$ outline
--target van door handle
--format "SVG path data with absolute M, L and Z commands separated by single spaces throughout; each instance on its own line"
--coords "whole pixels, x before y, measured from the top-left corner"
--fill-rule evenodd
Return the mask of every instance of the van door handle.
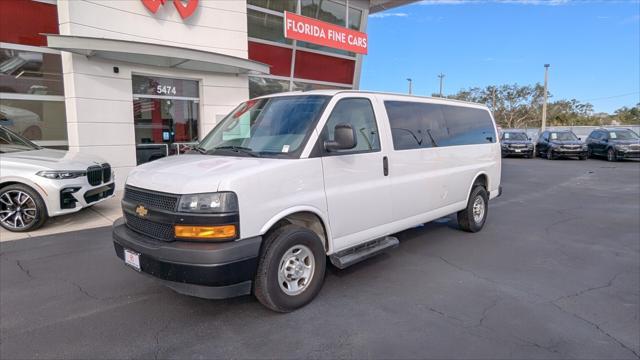
M 385 156 L 383 158 L 383 172 L 384 176 L 388 176 L 389 173 L 388 158 L 389 157 Z

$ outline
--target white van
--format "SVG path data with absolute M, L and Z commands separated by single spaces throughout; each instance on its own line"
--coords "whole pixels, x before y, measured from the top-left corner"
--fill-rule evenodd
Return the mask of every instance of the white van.
M 389 235 L 456 212 L 461 229 L 476 233 L 486 222 L 488 201 L 500 195 L 501 151 L 494 122 L 488 109 L 482 105 L 442 99 L 355 91 L 312 91 L 278 94 L 252 99 L 240 105 L 219 123 L 201 142 L 192 154 L 168 157 L 135 168 L 128 177 L 122 202 L 124 217 L 114 224 L 113 237 L 117 255 L 136 270 L 163 280 L 166 285 L 181 293 L 206 298 L 221 298 L 253 293 L 263 305 L 276 311 L 289 312 L 310 302 L 320 290 L 325 273 L 326 257 L 338 268 L 343 268 L 397 245 L 399 240 Z

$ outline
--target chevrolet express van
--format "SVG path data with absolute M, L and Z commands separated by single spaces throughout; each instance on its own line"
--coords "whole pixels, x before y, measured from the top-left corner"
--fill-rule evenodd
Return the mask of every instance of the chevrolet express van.
M 481 231 L 487 218 L 489 201 L 500 194 L 501 150 L 493 117 L 484 105 L 441 99 L 354 91 L 336 91 L 288 92 L 257 98 L 241 104 L 215 126 L 191 154 L 168 157 L 136 167 L 128 177 L 122 204 L 124 217 L 115 222 L 113 230 L 114 246 L 118 257 L 135 270 L 155 277 L 179 293 L 206 298 L 222 298 L 253 293 L 262 304 L 275 311 L 288 312 L 309 303 L 319 291 L 323 283 L 327 257 L 337 268 L 344 268 L 399 244 L 392 234 L 456 212 L 460 228 L 470 232 Z

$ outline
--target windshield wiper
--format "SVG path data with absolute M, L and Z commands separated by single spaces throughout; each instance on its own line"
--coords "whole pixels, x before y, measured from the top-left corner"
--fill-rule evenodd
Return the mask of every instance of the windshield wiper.
M 196 151 L 200 153 L 201 154 L 207 154 L 208 151 L 205 149 L 199 146 L 194 146 L 196 147 L 192 147 L 191 149 Z
M 259 156 L 261 155 L 254 151 L 250 148 L 239 146 L 218 146 L 220 147 L 215 147 L 214 150 L 230 150 L 236 152 L 241 152 L 249 155 L 255 157 L 261 157 Z

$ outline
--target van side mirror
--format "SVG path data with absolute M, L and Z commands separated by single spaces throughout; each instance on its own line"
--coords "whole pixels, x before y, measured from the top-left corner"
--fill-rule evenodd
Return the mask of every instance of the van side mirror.
M 578 137 L 578 140 L 582 140 L 582 138 L 580 137 Z
M 531 141 L 532 139 L 533 138 L 529 137 L 528 140 Z
M 328 151 L 343 150 L 352 149 L 357 146 L 357 141 L 355 129 L 349 124 L 342 123 L 335 126 L 334 131 L 333 141 L 324 141 L 324 148 Z

